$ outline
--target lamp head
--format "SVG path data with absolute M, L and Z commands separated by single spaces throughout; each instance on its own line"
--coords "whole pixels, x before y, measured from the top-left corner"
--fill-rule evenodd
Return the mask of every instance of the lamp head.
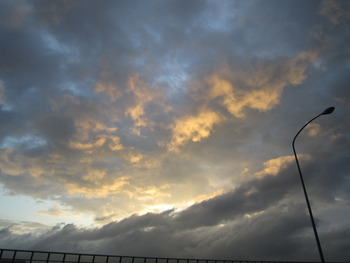
M 334 111 L 335 107 L 329 107 L 323 111 L 322 114 L 322 115 L 326 115 L 330 114 Z

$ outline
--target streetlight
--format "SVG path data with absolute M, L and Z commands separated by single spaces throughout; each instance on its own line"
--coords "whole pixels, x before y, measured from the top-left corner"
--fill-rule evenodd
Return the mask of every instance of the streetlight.
M 294 145 L 297 137 L 304 128 L 310 123 L 314 120 L 322 115 L 326 115 L 330 114 L 334 111 L 335 107 L 330 107 L 326 109 L 322 112 L 322 113 L 313 118 L 304 125 L 298 132 L 294 137 L 292 145 L 296 162 L 298 169 L 302 185 L 306 201 L 310 217 L 314 233 L 318 249 L 321 260 L 321 262 L 325 262 L 324 258 L 320 241 L 318 235 L 316 227 L 311 208 L 306 189 L 302 175 L 302 174 L 297 156 Z

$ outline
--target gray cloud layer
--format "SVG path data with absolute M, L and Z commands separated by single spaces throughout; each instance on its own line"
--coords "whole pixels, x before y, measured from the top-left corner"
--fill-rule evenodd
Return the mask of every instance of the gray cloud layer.
M 2 212 L 0 246 L 7 247 L 150 256 L 274 260 L 317 260 L 317 253 L 290 146 L 291 140 L 302 124 L 332 104 L 337 108 L 332 116 L 323 116 L 298 139 L 297 145 L 320 232 L 326 260 L 350 260 L 350 227 L 347 221 L 350 215 L 349 176 L 349 65 L 350 39 L 349 28 L 350 6 L 346 1 L 131 1 L 1 1 L 0 8 L 0 181 L 2 196 L 26 196 L 41 202 L 54 202 L 60 205 L 37 213 L 59 217 L 67 211 L 93 215 L 96 225 L 89 229 L 70 222 L 49 226 L 41 219 L 35 222 L 8 218 L 12 204 L 5 204 Z
M 198 257 L 211 258 L 275 260 L 285 259 L 296 260 L 315 260 L 317 253 L 304 201 L 300 195 L 301 191 L 298 179 L 295 175 L 295 167 L 292 163 L 284 169 L 277 175 L 269 175 L 261 179 L 254 179 L 243 184 L 233 191 L 194 205 L 180 212 L 168 211 L 159 214 L 151 213 L 139 216 L 135 215 L 118 222 L 113 222 L 96 229 L 82 229 L 70 224 L 62 226 L 57 226 L 38 236 L 32 235 L 15 235 L 5 228 L 2 231 L 2 244 L 23 248 L 72 251 L 120 254 L 125 255 L 180 257 Z M 349 225 L 336 227 L 330 222 L 319 222 L 320 215 L 317 219 L 318 226 L 323 225 L 320 236 L 324 246 L 324 251 L 328 260 L 346 260 L 349 255 Z M 309 184 L 316 213 L 322 210 L 322 206 L 336 203 L 335 196 L 341 196 L 348 201 L 348 187 L 344 187 L 339 183 L 337 187 L 330 187 L 328 181 L 319 181 L 317 185 Z M 333 176 L 334 181 L 346 183 L 342 179 L 346 173 L 345 171 Z M 316 163 L 307 163 L 306 167 L 315 167 Z M 323 198 L 327 190 L 329 198 Z M 326 157 L 324 152 L 320 157 Z

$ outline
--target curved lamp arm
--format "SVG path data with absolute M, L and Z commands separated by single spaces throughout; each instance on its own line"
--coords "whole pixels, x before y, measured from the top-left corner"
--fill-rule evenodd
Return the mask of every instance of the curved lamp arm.
M 298 132 L 295 136 L 293 140 L 292 146 L 293 144 L 293 150 L 295 154 L 295 146 L 294 148 L 295 141 L 297 137 L 306 126 L 316 119 L 322 115 L 326 115 L 330 114 L 334 111 L 335 107 L 330 107 L 326 109 L 321 113 L 315 117 L 313 118 L 304 125 Z
M 325 115 L 330 114 L 334 111 L 335 107 L 330 107 L 326 109 L 322 112 L 322 113 L 313 118 L 309 121 L 298 131 L 293 140 L 292 145 L 295 158 L 299 173 L 306 201 L 311 221 L 316 241 L 321 261 L 321 262 L 325 262 L 324 258 L 320 241 L 318 235 L 315 222 L 313 216 L 310 203 L 308 197 L 302 174 L 297 156 L 295 148 L 295 141 L 297 137 L 306 126 L 313 121 L 322 115 Z

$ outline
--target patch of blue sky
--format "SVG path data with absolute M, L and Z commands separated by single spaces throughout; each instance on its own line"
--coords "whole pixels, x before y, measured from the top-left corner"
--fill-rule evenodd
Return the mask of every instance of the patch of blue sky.
M 32 149 L 37 148 L 43 146 L 47 144 L 47 141 L 43 138 L 38 136 L 30 135 L 25 135 L 23 136 L 8 136 L 3 139 L 3 141 L 0 145 L 0 149 L 23 147 L 24 147 L 28 149 Z
M 186 72 L 188 67 L 187 63 L 180 62 L 179 60 L 172 58 L 170 58 L 165 60 L 164 64 L 162 64 L 162 69 L 158 77 L 155 78 L 155 83 L 158 84 L 166 84 L 168 95 L 172 95 L 179 92 L 183 92 L 187 87 L 187 81 L 188 81 L 190 77 L 188 73 Z
M 94 82 L 91 78 L 87 80 L 80 83 L 69 81 L 63 83 L 60 90 L 65 91 L 75 96 L 79 97 L 83 97 L 88 98 L 86 97 L 91 97 L 95 96 L 95 93 L 93 91 L 94 86 Z
M 6 96 L 4 95 L 5 91 L 4 83 L 3 82 L 0 77 L 0 109 L 3 111 L 9 111 L 13 110 L 13 106 L 6 101 Z
M 91 226 L 93 223 L 93 216 L 82 215 L 82 214 L 71 212 L 70 208 L 60 205 L 57 201 L 51 200 L 38 200 L 31 198 L 33 197 L 18 195 L 10 195 L 0 187 L 0 203 L 2 204 L 2 208 L 0 211 L 0 218 L 9 222 L 22 225 L 22 227 L 18 227 L 17 231 L 28 232 L 32 231 L 36 232 L 42 228 L 41 230 L 44 230 L 51 226 L 64 223 L 73 223 L 84 226 Z M 39 222 L 43 223 L 41 227 L 38 223 L 37 229 L 32 229 L 24 225 L 30 223 Z M 23 218 L 25 218 L 26 222 L 23 222 Z
M 11 104 L 5 101 L 1 101 L 0 99 L 0 109 L 3 111 L 10 111 L 14 110 L 14 106 Z
M 67 45 L 60 43 L 53 35 L 48 32 L 44 30 L 41 31 L 41 36 L 48 49 L 59 53 L 65 53 L 69 50 L 68 49 Z
M 158 29 L 160 28 L 153 28 L 149 26 L 145 26 L 144 28 L 146 32 L 150 37 L 153 41 L 154 44 L 161 44 L 162 38 L 161 30 Z
M 9 220 L 17 221 L 18 220 L 23 220 L 23 216 L 24 214 L 27 221 L 36 221 L 37 217 L 36 210 L 46 210 L 50 208 L 48 202 L 36 202 L 33 198 L 26 196 L 10 195 L 4 190 L 0 188 L 0 203 L 2 204 L 2 208 L 0 211 L 0 217 Z
M 233 2 L 227 1 L 217 1 L 219 2 L 213 1 L 211 6 L 212 7 L 208 8 L 208 11 L 203 13 L 203 14 L 199 20 L 200 23 L 207 29 L 215 31 L 226 32 L 232 30 L 233 23 L 233 19 L 236 13 L 235 14 L 235 9 L 231 7 L 232 3 Z
M 53 35 L 48 32 L 42 29 L 41 36 L 44 42 L 49 50 L 55 53 L 66 54 L 68 55 L 66 59 L 67 63 L 71 63 L 80 61 L 80 55 L 78 49 L 63 43 L 59 42 Z
M 290 57 L 294 56 L 296 52 L 292 50 L 289 50 L 289 51 L 285 48 L 275 48 L 273 49 L 262 49 L 258 51 L 255 52 L 254 55 L 259 58 L 264 59 L 270 60 L 275 59 L 281 57 Z
M 77 83 L 71 82 L 65 82 L 62 86 L 62 88 L 60 88 L 64 91 L 67 91 L 72 94 L 76 96 L 80 96 L 82 92 L 79 87 Z
M 131 45 L 135 48 L 141 48 L 143 46 L 142 41 L 139 34 L 137 33 L 135 32 L 137 31 L 132 31 L 128 30 L 129 39 L 131 43 Z
M 322 60 L 318 60 L 314 62 L 313 65 L 319 70 L 324 71 L 324 72 L 328 70 L 328 69 L 325 65 Z
M 146 62 L 146 58 L 143 56 L 137 56 L 139 57 L 135 57 L 133 61 L 133 62 L 136 67 L 140 67 L 144 66 Z
M 129 33 L 130 37 L 130 41 L 133 48 L 137 49 L 135 50 L 140 50 L 140 52 L 136 53 L 136 54 L 132 59 L 132 63 L 137 67 L 144 67 L 147 59 L 147 50 L 144 50 L 144 47 L 145 48 L 141 39 L 140 36 L 134 33 Z
M 155 80 L 159 83 L 166 83 L 168 88 L 168 94 L 170 95 L 179 92 L 183 91 L 187 87 L 186 82 L 188 79 L 188 75 L 182 72 L 167 72 L 169 73 L 160 76 Z

